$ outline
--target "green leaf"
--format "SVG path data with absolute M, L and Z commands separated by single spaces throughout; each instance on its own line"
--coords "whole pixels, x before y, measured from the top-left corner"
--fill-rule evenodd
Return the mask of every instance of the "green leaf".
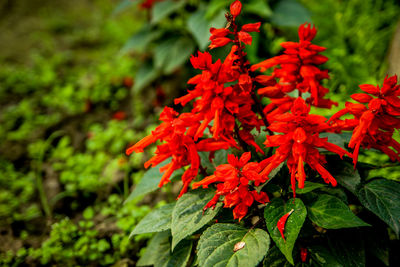
M 328 164 L 327 169 L 337 181 L 341 185 L 351 192 L 356 193 L 361 185 L 361 178 L 357 170 L 355 170 L 352 164 L 348 162 L 344 161 L 337 157 L 328 157 Z
M 125 201 L 125 203 L 127 203 L 137 197 L 140 196 L 144 195 L 153 191 L 154 191 L 159 188 L 158 185 L 163 174 L 161 173 L 160 172 L 160 168 L 164 166 L 170 162 L 170 160 L 166 160 L 166 161 L 153 168 L 152 168 L 146 172 L 140 181 L 136 186 L 133 191 Z
M 268 18 L 273 14 L 272 11 L 268 5 L 266 1 L 253 0 L 248 3 L 245 4 L 243 8 L 245 13 L 251 13 L 259 16 L 263 18 Z
M 311 257 L 315 262 L 317 266 L 330 267 L 341 267 L 344 265 L 342 265 L 337 261 L 335 256 L 327 249 L 325 247 L 319 246 L 313 246 L 308 248 Z
M 364 244 L 364 237 L 362 232 L 356 229 L 344 229 L 330 232 L 327 236 L 330 249 L 332 251 L 333 255 L 338 262 L 343 266 L 365 267 L 366 258 Z
M 159 22 L 163 19 L 171 14 L 180 8 L 185 4 L 185 1 L 181 1 L 165 0 L 166 1 L 157 2 L 153 7 L 151 11 L 152 11 L 151 20 L 151 24 L 155 24 Z
M 324 184 L 317 183 L 305 181 L 304 186 L 304 188 L 300 189 L 301 188 L 296 188 L 296 194 L 305 194 L 314 191 L 314 190 L 326 187 L 326 185 Z M 291 186 L 289 190 L 291 193 L 292 191 Z
M 260 229 L 253 229 L 249 230 L 234 224 L 227 224 L 219 223 L 208 228 L 201 236 L 197 248 L 197 254 L 199 261 L 199 266 L 206 267 L 221 266 L 250 266 L 256 266 L 263 258 L 268 251 L 270 244 L 270 239 L 267 233 Z M 234 253 L 234 246 L 239 242 L 244 242 L 244 247 Z
M 324 194 L 319 196 L 317 200 L 308 207 L 309 217 L 314 223 L 321 227 L 328 229 L 335 229 L 356 227 L 363 226 L 370 226 L 352 213 L 348 206 L 339 199 L 330 195 Z
M 274 10 L 271 19 L 273 23 L 279 26 L 290 26 L 297 27 L 301 24 L 307 22 L 311 22 L 311 17 L 309 11 L 301 4 L 294 0 L 280 0 Z
M 150 42 L 154 41 L 156 39 L 161 35 L 161 31 L 156 30 L 150 27 L 149 25 L 145 25 L 145 26 L 132 36 L 126 43 L 122 48 L 119 53 L 121 54 L 125 54 L 131 52 L 135 52 L 139 53 L 144 51 L 148 46 Z
M 277 246 L 275 246 L 270 249 L 269 250 L 265 258 L 264 257 L 263 266 L 266 267 L 288 267 L 292 266 L 286 259 L 284 255 L 282 254 Z
M 156 68 L 154 68 L 151 62 L 144 62 L 140 67 L 137 72 L 135 76 L 135 83 L 133 89 L 133 90 L 137 92 L 141 90 L 152 83 L 158 76 L 159 74 Z
M 148 214 L 139 222 L 131 233 L 130 237 L 137 234 L 160 232 L 171 228 L 172 212 L 175 206 L 175 203 L 170 203 L 159 208 L 153 211 Z
M 172 249 L 174 249 L 179 242 L 185 238 L 201 228 L 216 216 L 223 203 L 218 203 L 214 209 L 210 209 L 203 211 L 204 206 L 211 200 L 215 193 L 212 189 L 205 190 L 201 189 L 200 190 L 196 190 L 186 193 L 181 197 L 178 200 L 172 214 L 172 219 L 171 230 L 173 238 L 172 241 Z
M 194 44 L 190 39 L 186 38 L 182 38 L 178 39 L 177 38 L 173 38 L 162 42 L 155 49 L 154 61 L 157 69 L 162 69 L 165 74 L 169 74 L 176 70 L 180 66 L 187 61 L 187 60 L 193 52 L 195 48 Z
M 342 137 L 341 135 L 334 133 L 322 133 L 318 136 L 322 138 L 328 137 L 327 138 L 329 143 L 332 143 L 343 148 L 345 148 L 345 144 L 344 146 L 345 141 Z
M 302 227 L 304 222 L 307 215 L 307 210 L 300 198 L 291 199 L 285 204 L 281 198 L 275 198 L 269 203 L 267 205 L 264 210 L 264 217 L 266 222 L 267 228 L 272 238 L 280 250 L 291 264 L 294 264 L 292 253 L 295 242 Z M 289 216 L 285 226 L 284 233 L 286 239 L 286 243 L 282 237 L 278 229 L 277 224 L 278 220 L 293 209 L 294 209 L 293 213 Z
M 224 12 L 219 12 L 213 19 L 209 20 L 206 17 L 206 10 L 203 8 L 201 8 L 195 12 L 188 18 L 187 23 L 188 30 L 191 32 L 199 46 L 200 50 L 204 50 L 209 42 L 210 33 L 209 31 L 210 27 L 219 28 L 223 27 L 226 22 L 225 15 L 224 17 Z
M 211 163 L 209 160 L 209 152 L 199 152 L 199 154 L 201 161 L 201 165 L 206 168 L 207 173 L 211 174 L 215 171 L 216 167 L 222 164 L 226 164 L 227 162 L 227 157 L 229 153 L 231 153 L 230 149 L 226 150 L 219 150 L 215 152 L 213 161 Z
M 362 205 L 363 205 L 372 212 L 389 225 L 394 231 L 399 238 L 400 224 L 400 184 L 396 182 L 384 179 L 378 179 L 370 182 L 364 185 L 358 192 L 358 197 Z
M 192 248 L 192 242 L 185 240 L 181 242 L 171 254 L 170 231 L 165 231 L 156 234 L 150 241 L 143 256 L 139 260 L 137 263 L 137 266 L 146 266 L 153 265 L 156 267 L 166 267 L 168 266 L 185 267 L 189 259 Z

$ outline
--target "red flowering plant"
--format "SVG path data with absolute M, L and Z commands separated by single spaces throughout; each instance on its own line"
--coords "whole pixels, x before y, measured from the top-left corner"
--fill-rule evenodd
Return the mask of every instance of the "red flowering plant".
M 382 178 L 368 178 L 369 171 L 379 167 L 360 162 L 356 165 L 361 148 L 379 150 L 388 155 L 393 162 L 400 162 L 400 145 L 393 135 L 400 127 L 400 87 L 395 76 L 385 79 L 382 88 L 366 84 L 359 87 L 366 93 L 354 94 L 351 98 L 363 104 L 347 103 L 345 108 L 329 118 L 309 112 L 321 108 L 328 109 L 337 104 L 325 96 L 330 90 L 323 85 L 323 80 L 330 78 L 328 71 L 320 66 L 329 60 L 321 53 L 326 49 L 313 43 L 317 31 L 316 27 L 306 23 L 298 28 L 299 42 L 282 42 L 283 54 L 252 65 L 246 58 L 246 47 L 252 44 L 252 33 L 260 32 L 261 22 L 240 25 L 242 3 L 237 0 L 230 5 L 225 28 L 210 28 L 210 50 L 225 47 L 228 52 L 225 58 L 215 60 L 209 51 L 201 52 L 191 56 L 190 61 L 197 74 L 189 80 L 187 93 L 175 99 L 175 105 L 184 107 L 187 111 L 179 113 L 176 108 L 165 107 L 159 118 L 162 123 L 149 135 L 127 149 L 126 153 L 143 152 L 146 147 L 156 143 L 155 155 L 144 164 L 146 168 L 151 167 L 131 194 L 130 199 L 152 191 L 180 178 L 181 190 L 176 195 L 177 201 L 154 210 L 133 229 L 132 234 L 157 233 L 149 242 L 147 250 L 138 262 L 137 266 L 171 264 L 178 266 L 198 265 L 203 266 L 258 266 L 263 259 L 264 266 L 289 263 L 310 266 L 330 264 L 342 266 L 365 265 L 365 261 L 378 261 L 382 258 L 366 254 L 364 250 L 372 249 L 380 239 L 398 238 L 400 230 L 400 189 L 399 183 Z M 353 258 L 345 258 L 341 249 L 358 251 Z M 353 134 L 348 142 L 340 136 L 347 131 Z M 348 113 L 353 117 L 342 119 Z

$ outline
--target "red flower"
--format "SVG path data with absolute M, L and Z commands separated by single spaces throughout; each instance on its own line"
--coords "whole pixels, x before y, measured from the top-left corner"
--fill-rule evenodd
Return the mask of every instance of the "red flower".
M 360 89 L 366 93 L 361 93 L 353 94 L 351 97 L 362 104 L 346 103 L 346 108 L 338 112 L 330 118 L 329 122 L 333 122 L 333 127 L 345 130 L 354 130 L 352 137 L 349 143 L 349 147 L 354 149 L 353 156 L 354 167 L 357 163 L 360 146 L 367 148 L 373 148 L 378 149 L 385 153 L 390 157 L 392 161 L 400 161 L 400 144 L 392 138 L 395 129 L 400 129 L 400 85 L 397 85 L 397 75 L 390 77 L 386 77 L 382 87 L 365 84 L 366 85 L 360 85 Z M 346 113 L 352 114 L 355 119 L 342 121 L 338 119 Z M 368 108 L 363 105 L 368 103 Z
M 231 15 L 235 18 L 241 13 L 242 5 L 240 1 L 237 0 L 233 2 L 230 6 L 230 11 Z
M 346 155 L 351 156 L 351 154 L 337 145 L 327 142 L 327 138 L 320 138 L 318 133 L 331 131 L 330 126 L 324 122 L 327 120 L 322 116 L 309 114 L 310 109 L 302 98 L 297 98 L 291 108 L 291 113 L 285 113 L 281 115 L 277 115 L 274 122 L 270 125 L 269 129 L 274 132 L 280 132 L 284 135 L 267 136 L 265 144 L 268 147 L 278 147 L 274 155 L 264 160 L 260 163 L 264 170 L 260 174 L 264 177 L 268 176 L 271 171 L 287 160 L 287 165 L 291 174 L 291 182 L 293 191 L 295 196 L 295 184 L 297 179 L 299 188 L 303 188 L 306 177 L 303 164 L 307 163 L 311 168 L 316 170 L 326 182 L 336 186 L 336 181 L 328 171 L 322 166 L 325 162 L 325 157 L 321 155 L 317 148 L 323 148 L 341 156 Z
M 325 108 L 329 108 L 333 105 L 338 104 L 328 99 L 322 99 L 330 91 L 321 85 L 321 80 L 330 78 L 327 70 L 320 70 L 317 66 L 325 63 L 329 58 L 319 54 L 326 48 L 310 43 L 317 33 L 316 29 L 309 24 L 304 24 L 299 27 L 298 33 L 300 41 L 298 43 L 292 42 L 285 42 L 280 45 L 285 49 L 283 55 L 277 56 L 254 65 L 251 68 L 252 72 L 260 68 L 262 72 L 274 66 L 280 65 L 280 67 L 275 67 L 271 76 L 263 77 L 261 84 L 267 87 L 259 89 L 258 93 L 269 98 L 278 99 L 287 97 L 287 93 L 291 92 L 296 89 L 299 90 L 299 94 L 309 92 L 312 96 L 306 100 L 311 105 Z M 280 112 L 285 112 L 291 110 L 288 105 L 286 109 L 280 108 Z M 275 79 L 280 79 L 276 83 Z M 289 100 L 289 98 L 284 99 Z
M 214 197 L 203 209 L 207 209 L 216 205 L 219 200 L 220 196 L 224 196 L 224 207 L 230 208 L 235 206 L 233 213 L 235 219 L 239 219 L 239 221 L 247 214 L 248 208 L 253 204 L 254 200 L 260 203 L 270 202 L 268 196 L 264 191 L 259 193 L 255 190 L 249 192 L 250 182 L 257 186 L 265 181 L 259 173 L 262 170 L 258 163 L 254 162 L 249 162 L 251 156 L 250 152 L 246 152 L 239 159 L 233 155 L 228 155 L 228 164 L 224 164 L 217 167 L 213 175 L 209 176 L 198 182 L 192 184 L 192 188 L 195 189 L 201 186 L 206 189 L 210 184 L 217 183 L 217 190 Z
M 152 133 L 141 140 L 137 143 L 126 150 L 127 156 L 133 152 L 143 152 L 144 148 L 158 140 L 163 141 L 164 144 L 157 146 L 155 155 L 144 164 L 147 169 L 151 164 L 152 168 L 167 159 L 172 158 L 171 162 L 160 169 L 164 173 L 160 181 L 159 186 L 160 187 L 169 182 L 169 179 L 174 171 L 188 165 L 191 165 L 184 173 L 182 177 L 183 187 L 179 196 L 186 192 L 188 187 L 191 182 L 197 175 L 200 164 L 200 160 L 197 151 L 213 151 L 221 149 L 227 149 L 230 145 L 226 142 L 209 139 L 202 140 L 196 143 L 193 139 L 193 137 L 199 124 L 194 114 L 188 113 L 184 113 L 177 117 L 178 113 L 171 108 L 165 107 L 163 111 L 160 115 L 160 120 L 164 122 L 155 129 Z

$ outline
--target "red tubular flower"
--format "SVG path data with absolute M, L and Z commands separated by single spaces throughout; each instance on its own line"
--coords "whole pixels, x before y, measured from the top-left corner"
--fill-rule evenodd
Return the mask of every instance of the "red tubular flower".
M 353 162 L 356 167 L 360 147 L 378 149 L 387 154 L 392 161 L 400 161 L 400 144 L 392 137 L 395 129 L 400 129 L 400 85 L 397 85 L 397 76 L 385 77 L 382 89 L 378 86 L 368 85 L 360 85 L 360 89 L 366 93 L 353 94 L 351 97 L 362 104 L 346 103 L 346 108 L 338 112 L 331 117 L 329 122 L 333 122 L 332 126 L 338 128 L 342 127 L 343 130 L 353 130 L 353 134 L 348 146 L 354 149 L 353 156 Z M 346 113 L 352 114 L 355 119 L 342 121 L 338 119 Z M 368 104 L 368 108 L 365 106 L 363 104 Z
M 322 166 L 325 162 L 325 157 L 319 153 L 318 148 L 323 148 L 341 156 L 346 155 L 351 156 L 351 154 L 337 145 L 327 142 L 327 138 L 320 138 L 318 133 L 332 131 L 331 127 L 325 122 L 326 120 L 324 116 L 308 114 L 310 109 L 302 98 L 297 98 L 294 102 L 290 112 L 275 116 L 275 121 L 270 125 L 269 129 L 274 132 L 280 132 L 284 135 L 267 136 L 265 144 L 268 147 L 278 147 L 274 155 L 264 160 L 260 163 L 264 171 L 260 173 L 264 178 L 274 169 L 286 160 L 288 168 L 291 174 L 291 182 L 293 191 L 295 197 L 295 184 L 297 179 L 299 189 L 303 188 L 306 177 L 303 164 L 306 163 L 313 169 L 317 171 L 326 182 L 336 186 L 336 181 L 328 171 Z
M 284 241 L 286 241 L 284 235 L 284 231 L 286 223 L 286 222 L 288 218 L 294 211 L 294 209 L 291 210 L 280 218 L 277 223 L 277 227 Z
M 160 181 L 159 186 L 160 187 L 169 182 L 169 179 L 174 171 L 188 165 L 191 165 L 182 176 L 183 187 L 179 196 L 186 192 L 188 187 L 191 182 L 197 175 L 200 164 L 200 160 L 197 151 L 213 151 L 221 149 L 226 149 L 230 147 L 230 143 L 208 139 L 202 140 L 196 143 L 193 139 L 193 137 L 199 124 L 194 114 L 188 113 L 183 113 L 178 118 L 178 113 L 171 108 L 165 107 L 163 111 L 160 115 L 160 120 L 164 122 L 155 129 L 152 133 L 141 140 L 137 143 L 126 150 L 127 156 L 133 152 L 143 152 L 144 148 L 158 140 L 165 143 L 160 145 L 156 149 L 155 155 L 144 164 L 147 169 L 150 166 L 154 167 L 168 158 L 172 158 L 171 162 L 160 169 L 164 173 Z
M 279 99 L 287 96 L 286 94 L 296 89 L 299 90 L 299 94 L 308 92 L 312 95 L 307 99 L 307 103 L 318 107 L 329 108 L 333 105 L 337 105 L 337 103 L 323 97 L 327 94 L 329 90 L 321 85 L 321 80 L 330 78 L 326 70 L 320 70 L 317 66 L 326 63 L 328 57 L 318 54 L 326 49 L 311 43 L 316 34 L 316 29 L 309 24 L 304 24 L 299 27 L 298 33 L 299 35 L 299 42 L 285 42 L 280 45 L 285 49 L 283 55 L 277 56 L 254 65 L 251 68 L 252 71 L 259 69 L 263 71 L 275 66 L 280 65 L 280 67 L 275 67 L 268 81 L 267 87 L 259 89 L 257 92 L 263 96 L 275 99 Z M 281 108 L 279 113 L 290 111 L 290 105 L 285 109 Z M 270 115 L 269 121 L 274 119 Z M 279 82 L 274 82 L 276 78 Z
M 250 152 L 246 152 L 239 159 L 233 155 L 228 155 L 228 164 L 224 164 L 217 167 L 213 175 L 206 177 L 202 180 L 192 184 L 192 188 L 195 189 L 199 187 L 207 188 L 211 184 L 217 183 L 217 190 L 214 197 L 203 209 L 207 209 L 216 205 L 222 195 L 224 198 L 224 207 L 229 208 L 234 207 L 233 212 L 234 218 L 240 220 L 247 214 L 248 208 L 253 204 L 254 200 L 260 203 L 265 203 L 269 202 L 268 195 L 264 192 L 259 193 L 255 190 L 251 191 L 249 189 L 251 181 L 256 186 L 265 181 L 259 173 L 262 170 L 258 163 L 254 162 L 249 162 L 251 156 Z
M 235 18 L 241 13 L 242 5 L 240 1 L 237 0 L 233 2 L 230 6 L 230 11 L 231 15 Z

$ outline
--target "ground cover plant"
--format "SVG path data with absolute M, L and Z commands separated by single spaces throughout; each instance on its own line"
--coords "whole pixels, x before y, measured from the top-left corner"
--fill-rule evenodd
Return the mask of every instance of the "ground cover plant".
M 368 171 L 381 167 L 359 161 L 358 156 L 361 149 L 375 149 L 385 154 L 397 165 L 400 161 L 400 143 L 394 139 L 394 134 L 400 127 L 400 86 L 396 75 L 384 77 L 380 85 L 362 84 L 359 91 L 350 97 L 358 103 L 346 102 L 345 107 L 328 118 L 315 114 L 309 110 L 328 109 L 339 104 L 326 97 L 329 90 L 322 81 L 330 78 L 329 71 L 320 67 L 330 59 L 322 54 L 327 49 L 312 42 L 317 34 L 316 26 L 306 23 L 298 27 L 298 40 L 281 43 L 283 54 L 254 63 L 247 60 L 246 47 L 252 46 L 253 34 L 260 31 L 261 22 L 240 23 L 242 2 L 235 0 L 226 16 L 226 26 L 221 28 L 210 27 L 210 50 L 226 47 L 226 58 L 214 60 L 209 52 L 198 52 L 191 56 L 190 63 L 200 72 L 188 80 L 188 93 L 175 99 L 173 103 L 187 108 L 180 112 L 168 106 L 160 113 L 161 124 L 147 136 L 126 150 L 126 154 L 141 153 L 148 146 L 159 141 L 153 156 L 145 164 L 145 168 L 152 167 L 151 177 L 144 177 L 132 194 L 136 196 L 156 189 L 176 180 L 180 180 L 181 188 L 176 201 L 151 212 L 135 227 L 131 235 L 157 232 L 150 241 L 145 253 L 138 262 L 137 266 L 162 265 L 184 266 L 191 264 L 202 266 L 279 266 L 289 264 L 299 266 L 358 266 L 393 263 L 395 256 L 390 241 L 400 237 L 400 183 L 379 177 L 367 178 Z
M 291 266 L 398 266 L 398 211 L 393 203 L 398 202 L 399 163 L 390 159 L 398 157 L 397 143 L 399 138 L 396 122 L 398 117 L 397 88 L 393 71 L 386 77 L 388 62 L 394 62 L 387 52 L 397 46 L 392 40 L 400 10 L 397 1 L 351 0 L 347 1 L 257 0 L 242 1 L 198 0 L 93 0 L 22 0 L 0 2 L 0 266 L 200 266 L 223 265 Z

